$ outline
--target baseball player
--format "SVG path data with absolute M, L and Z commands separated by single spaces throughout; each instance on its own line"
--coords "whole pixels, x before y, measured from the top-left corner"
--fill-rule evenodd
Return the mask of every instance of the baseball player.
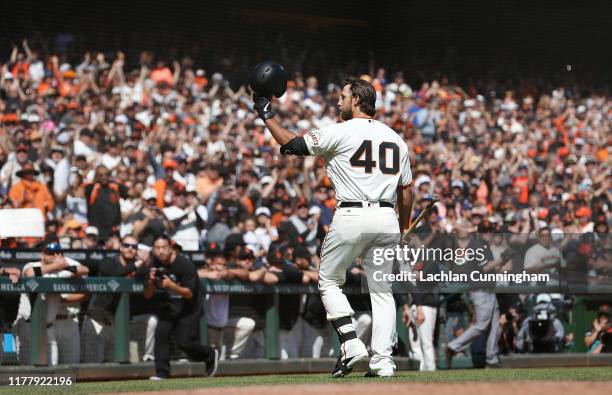
M 374 248 L 394 247 L 400 240 L 400 235 L 408 221 L 412 203 L 412 176 L 406 144 L 398 134 L 381 122 L 374 120 L 376 94 L 372 85 L 364 80 L 350 78 L 345 81 L 338 101 L 338 105 L 343 122 L 312 131 L 300 137 L 282 127 L 276 119 L 270 97 L 259 97 L 255 91 L 255 109 L 281 147 L 281 154 L 304 155 L 318 155 L 324 157 L 327 173 L 334 186 L 338 203 L 331 226 L 322 246 L 319 287 L 328 319 L 336 330 L 341 343 L 341 353 L 331 377 L 343 377 L 350 373 L 355 365 L 369 357 L 365 344 L 357 337 L 352 319 L 353 311 L 341 288 L 344 283 L 347 268 L 356 257 L 367 254 Z M 373 313 L 372 356 L 370 360 L 368 376 L 388 377 L 394 375 L 395 365 L 391 357 L 392 347 L 396 341 L 396 308 L 392 293 L 388 292 L 370 292 Z M 395 208 L 396 200 L 399 204 L 399 223 Z M 368 238 L 365 234 L 385 236 Z
M 86 294 L 59 294 L 52 293 L 43 295 L 47 305 L 46 313 L 47 331 L 47 342 L 49 361 L 50 366 L 60 363 L 78 363 L 80 359 L 80 341 L 78 315 L 80 307 L 80 302 L 86 298 Z M 56 241 L 48 244 L 42 249 L 40 261 L 27 263 L 22 269 L 23 277 L 50 277 L 65 278 L 86 276 L 88 272 L 87 268 L 71 258 L 64 257 L 61 247 Z M 32 305 L 36 298 L 34 294 L 22 294 L 21 296 L 15 328 L 16 334 L 18 339 L 20 360 L 24 363 L 29 360 L 29 334 L 30 328 L 29 324 Z

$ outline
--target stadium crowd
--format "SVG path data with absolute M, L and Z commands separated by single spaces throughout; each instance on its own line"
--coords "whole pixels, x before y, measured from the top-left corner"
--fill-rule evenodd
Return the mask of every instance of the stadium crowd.
M 42 248 L 56 241 L 64 249 L 129 249 L 136 244 L 145 262 L 156 239 L 168 233 L 179 250 L 205 250 L 208 262 L 197 270 L 199 277 L 275 283 L 280 281 L 304 284 L 317 282 L 318 253 L 337 204 L 321 158 L 283 157 L 263 122 L 254 114 L 247 86 L 232 86 L 221 73 L 201 69 L 189 58 L 167 62 L 143 52 L 139 68 L 126 69 L 124 54 L 85 53 L 77 63 L 55 56 L 44 57 L 24 41 L 0 68 L 0 208 L 39 208 L 44 216 L 46 237 L 0 239 L 0 248 Z M 611 222 L 612 96 L 560 86 L 548 92 L 527 84 L 508 91 L 496 91 L 495 85 L 461 87 L 445 77 L 410 87 L 401 72 L 389 74 L 383 69 L 361 77 L 372 82 L 377 92 L 377 119 L 393 128 L 407 140 L 412 164 L 416 216 L 427 204 L 427 194 L 436 193 L 443 199 L 423 222 L 419 234 L 453 234 L 460 228 L 469 232 L 536 235 L 558 242 L 570 234 L 606 237 Z M 284 125 L 297 133 L 338 122 L 337 103 L 340 82 L 324 81 L 292 69 L 287 91 L 275 104 Z M 226 359 L 245 355 L 248 340 L 261 331 L 265 304 L 235 295 L 207 295 L 206 310 L 211 345 L 227 344 Z M 325 355 L 330 346 L 324 312 L 317 298 L 285 299 L 281 320 L 283 357 Z M 517 304 L 526 302 L 517 297 L 500 304 L 503 350 L 515 352 L 520 328 Z M 609 276 L 612 248 L 604 242 L 588 253 L 597 264 L 589 270 L 590 277 Z M 365 337 L 372 318 L 365 314 L 358 332 Z M 460 334 L 458 322 L 446 328 L 449 340 Z M 84 331 L 101 333 L 90 316 Z M 513 260 L 508 269 L 522 271 L 522 258 Z M 361 271 L 357 263 L 350 272 L 358 278 Z M 360 300 L 360 311 L 368 312 L 367 301 Z M 509 243 L 506 235 L 494 243 Z M 295 339 L 310 339 L 299 344 Z

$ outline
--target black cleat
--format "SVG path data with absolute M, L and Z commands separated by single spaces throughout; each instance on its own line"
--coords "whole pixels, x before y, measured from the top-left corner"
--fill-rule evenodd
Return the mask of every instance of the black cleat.
M 219 350 L 216 348 L 213 349 L 213 354 L 210 359 L 206 361 L 206 375 L 209 377 L 213 377 L 216 373 L 218 368 L 219 356 Z
M 367 353 L 364 355 L 355 355 L 357 356 L 347 358 L 343 360 L 339 357 L 332 373 L 332 378 L 338 378 L 345 377 L 353 371 L 353 367 L 359 362 L 367 359 L 369 355 Z

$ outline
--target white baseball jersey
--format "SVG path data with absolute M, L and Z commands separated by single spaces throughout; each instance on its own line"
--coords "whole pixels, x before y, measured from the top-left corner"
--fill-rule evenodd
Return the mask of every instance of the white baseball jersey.
M 51 323 L 55 321 L 56 315 L 59 313 L 65 314 L 65 309 L 72 314 L 78 314 L 80 307 L 79 308 L 80 303 L 72 303 L 68 306 L 62 306 L 60 294 L 49 293 L 42 296 L 47 300 L 47 307 L 46 311 L 47 315 L 47 323 Z M 31 311 L 31 306 L 28 294 L 23 293 L 20 297 L 17 318 L 30 319 Z M 44 274 L 43 277 L 48 278 L 68 278 L 75 275 L 71 272 L 63 270 L 58 272 Z M 41 267 L 41 261 L 31 262 L 24 265 L 22 269 L 22 275 L 28 268 Z M 82 266 L 79 262 L 73 259 L 66 257 L 66 260 L 70 266 Z
M 412 183 L 412 177 L 407 146 L 403 139 L 393 130 L 381 122 L 366 118 L 355 118 L 348 121 L 332 125 L 313 131 L 308 132 L 304 138 L 310 154 L 324 156 L 327 173 L 335 188 L 337 201 L 365 201 L 374 202 L 385 201 L 395 204 L 397 199 L 396 192 L 396 187 Z

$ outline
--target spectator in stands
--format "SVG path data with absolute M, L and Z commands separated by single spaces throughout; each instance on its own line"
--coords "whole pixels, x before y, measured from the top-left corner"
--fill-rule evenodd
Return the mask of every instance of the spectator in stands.
M 309 247 L 311 251 L 316 251 L 318 230 L 319 221 L 321 214 L 321 209 L 319 206 L 313 205 L 309 210 L 307 202 L 303 201 L 297 204 L 297 212 L 289 218 L 288 222 L 293 226 L 292 233 L 294 234 L 294 238 L 298 238 Z
M 198 217 L 206 216 L 206 208 L 195 201 L 190 206 L 187 201 L 187 191 L 181 187 L 176 187 L 172 193 L 172 205 L 163 209 L 164 216 L 172 223 L 174 230 L 172 233 L 172 239 L 178 243 L 185 251 L 194 251 L 199 249 L 199 236 L 196 224 Z M 200 211 L 199 215 L 196 211 Z
M 16 146 L 14 155 L 9 155 L 8 159 L 3 165 L 0 171 L 0 194 L 7 194 L 13 185 L 19 182 L 20 178 L 17 174 L 28 162 L 28 156 L 29 146 L 23 142 L 21 142 Z
M 231 228 L 228 226 L 227 211 L 223 205 L 219 203 L 214 204 L 213 219 L 213 223 L 212 227 L 208 230 L 207 235 L 207 242 L 212 243 L 212 242 L 223 243 L 228 235 L 231 233 Z
M 100 238 L 104 240 L 114 233 L 119 231 L 119 227 L 121 223 L 120 198 L 127 198 L 127 188 L 110 180 L 110 172 L 105 166 L 101 165 L 95 169 L 95 178 L 94 183 L 90 184 L 85 187 L 85 196 L 87 200 L 87 212 L 89 225 L 94 226 L 98 229 Z
M 86 237 L 83 240 L 83 245 L 79 248 L 86 249 L 96 249 L 101 248 L 100 242 L 99 237 L 100 239 L 100 233 L 97 227 L 93 226 L 86 227 L 84 232 Z
M 55 207 L 55 202 L 46 185 L 35 180 L 35 178 L 40 172 L 35 169 L 32 163 L 28 162 L 23 165 L 23 167 L 15 174 L 22 179 L 13 185 L 9 192 L 9 197 L 15 208 L 36 208 L 40 209 L 44 219 L 48 218 L 46 213 L 50 213 Z
M 257 244 L 255 249 L 253 250 L 258 257 L 264 256 L 269 248 L 270 245 L 278 239 L 278 233 L 276 228 L 271 225 L 271 213 L 269 207 L 261 206 L 255 211 L 256 221 L 256 229 L 253 231 L 257 239 Z
M 142 197 L 143 202 L 141 211 L 134 216 L 134 223 L 133 227 L 134 235 L 139 239 L 141 243 L 148 246 L 152 246 L 154 240 L 161 235 L 173 232 L 175 228 L 174 224 L 167 218 L 162 210 L 158 206 L 158 194 L 154 189 L 150 188 L 144 191 Z
M 280 158 L 261 121 L 245 108 L 253 104 L 243 88 L 233 91 L 218 72 L 210 81 L 203 69 L 194 74 L 195 67 L 164 63 L 155 69 L 156 58 L 144 53 L 141 65 L 130 71 L 121 52 L 112 59 L 88 56 L 74 69 L 57 58 L 23 44 L 0 70 L 0 207 L 11 207 L 8 190 L 22 179 L 16 174 L 29 162 L 42 173 L 36 181 L 46 185 L 56 209 L 47 211 L 58 223 L 47 223 L 47 237 L 62 236 L 61 229 L 72 235 L 74 247 L 82 248 L 82 231 L 71 220 L 98 228 L 101 246 L 121 224 L 121 235 L 132 234 L 144 189 L 154 188 L 157 180 L 195 186 L 188 199 L 200 198 L 211 217 L 196 221 L 202 245 L 207 241 L 223 244 L 229 233 L 245 232 L 247 217 L 256 214 L 257 257 L 266 257 L 271 242 L 278 241 L 289 248 L 291 230 L 287 219 L 297 216 L 296 203 L 305 199 L 310 202 L 309 217 L 321 210 L 317 235 L 309 247 L 312 254 L 320 247 L 336 203 L 321 158 Z M 605 234 L 612 204 L 610 165 L 610 96 L 582 83 L 571 87 L 521 78 L 521 86 L 485 77 L 465 87 L 447 79 L 419 81 L 420 89 L 412 89 L 399 73 L 387 84 L 388 70 L 371 76 L 377 91 L 377 119 L 395 129 L 408 142 L 416 176 L 428 175 L 417 187 L 416 201 L 432 191 L 442 196 L 456 196 L 438 205 L 438 221 L 448 233 L 454 231 L 464 220 L 482 230 L 491 224 L 510 233 L 511 271 L 522 271 L 529 235 L 548 225 L 553 234 L 588 233 Z M 337 122 L 337 89 L 319 76 L 304 75 L 296 62 L 286 95 L 279 99 L 279 115 L 292 130 L 299 131 Z M 609 271 L 605 253 L 596 252 L 591 280 L 602 286 Z M 457 309 L 450 303 L 447 309 L 450 335 L 459 336 L 462 330 Z M 65 161 L 70 165 L 69 187 L 64 201 L 61 195 Z M 19 246 L 41 242 L 20 238 L 2 241 L 2 245 Z M 106 163 L 114 171 L 98 178 L 93 170 Z M 105 178 L 110 186 L 111 173 L 119 192 L 101 185 Z M 251 60 L 230 58 L 239 69 Z M 154 194 L 156 205 L 171 195 Z M 545 250 L 565 250 L 553 244 Z M 141 216 L 139 225 L 149 238 Z M 581 254 L 582 263 L 593 264 Z M 165 233 L 171 229 L 161 220 Z M 317 324 L 316 313 L 308 318 Z M 60 49 L 69 59 L 73 54 Z M 210 67 L 222 67 L 213 60 Z M 342 74 L 340 68 L 328 74 Z M 190 168 L 198 170 L 191 178 Z M 129 189 L 128 198 L 121 190 Z

